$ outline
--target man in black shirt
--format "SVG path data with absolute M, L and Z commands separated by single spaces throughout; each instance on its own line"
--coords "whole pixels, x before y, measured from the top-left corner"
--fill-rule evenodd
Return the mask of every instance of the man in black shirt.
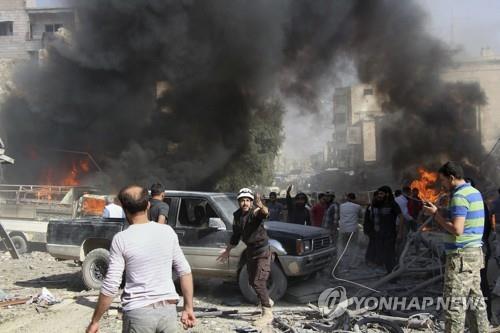
M 165 196 L 165 189 L 161 183 L 157 183 L 152 185 L 150 189 L 151 193 L 150 207 L 148 213 L 148 217 L 150 221 L 157 222 L 161 224 L 167 224 L 168 213 L 169 211 L 169 206 L 163 201 Z
M 384 265 L 388 273 L 391 273 L 396 264 L 396 254 L 395 250 L 396 240 L 401 238 L 402 234 L 401 226 L 396 223 L 399 216 L 401 222 L 403 217 L 400 207 L 395 201 L 391 188 L 387 186 L 382 186 L 377 191 L 369 211 L 367 211 L 368 216 L 365 217 L 365 228 L 371 231 L 374 237 L 375 243 L 375 260 L 377 264 Z
M 237 198 L 240 208 L 234 213 L 233 232 L 230 242 L 225 251 L 223 251 L 217 260 L 223 262 L 229 259 L 231 249 L 238 245 L 240 239 L 247 245 L 246 256 L 246 260 L 249 282 L 255 291 L 260 301 L 262 308 L 262 316 L 254 324 L 256 327 L 263 328 L 273 321 L 272 305 L 267 288 L 267 281 L 270 275 L 271 257 L 267 233 L 263 224 L 263 220 L 267 218 L 269 212 L 266 206 L 264 206 L 258 194 L 254 197 L 252 192 L 249 188 L 244 188 L 239 191 Z

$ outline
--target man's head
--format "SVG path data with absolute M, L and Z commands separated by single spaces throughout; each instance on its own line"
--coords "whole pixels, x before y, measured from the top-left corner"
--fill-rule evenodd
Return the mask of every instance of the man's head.
M 308 200 L 306 194 L 302 192 L 300 192 L 296 194 L 294 201 L 295 201 L 295 205 L 301 207 L 305 206 Z
M 156 199 L 163 200 L 165 194 L 165 190 L 164 186 L 160 183 L 156 183 L 152 185 L 151 185 L 150 189 L 152 198 Z
M 441 184 L 449 191 L 453 189 L 464 182 L 464 173 L 462 168 L 459 164 L 455 162 L 449 161 L 441 167 L 438 171 Z
M 329 201 L 330 200 L 330 196 L 329 196 L 325 193 L 321 193 L 318 195 L 318 199 L 321 204 L 327 204 Z
M 356 195 L 353 193 L 348 193 L 346 196 L 347 200 L 350 201 L 355 201 L 356 199 Z
M 237 198 L 239 205 L 240 208 L 244 213 L 249 212 L 253 205 L 254 196 L 252 190 L 248 188 L 242 188 L 238 193 Z
M 269 196 L 269 200 L 272 202 L 275 202 L 277 199 L 277 193 L 275 192 L 270 192 Z
M 327 191 L 325 194 L 326 198 L 327 196 L 327 200 L 328 204 L 330 204 L 334 201 L 335 197 L 335 196 L 334 192 L 330 191 Z
M 135 185 L 130 185 L 126 187 L 119 191 L 118 198 L 123 209 L 127 215 L 132 217 L 138 214 L 146 213 L 149 205 L 148 194 L 147 190 L 141 186 Z
M 407 196 L 411 196 L 411 188 L 408 186 L 404 186 L 402 189 L 402 193 L 406 196 L 409 197 Z
M 417 188 L 413 188 L 412 191 L 412 196 L 416 198 L 420 197 L 419 196 L 419 189 Z
M 114 196 L 106 196 L 106 203 L 107 205 L 115 203 L 116 197 Z
M 380 203 L 385 202 L 392 201 L 394 200 L 393 195 L 392 189 L 388 186 L 383 186 L 378 189 L 374 200 Z

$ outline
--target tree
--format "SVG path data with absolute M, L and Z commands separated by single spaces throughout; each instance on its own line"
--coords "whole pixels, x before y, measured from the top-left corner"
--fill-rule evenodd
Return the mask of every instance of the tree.
M 224 175 L 220 178 L 215 187 L 216 191 L 236 191 L 240 188 L 259 184 L 263 185 L 272 183 L 273 176 L 274 162 L 284 138 L 283 133 L 282 120 L 284 112 L 284 107 L 280 100 L 276 99 L 272 99 L 263 103 L 252 111 L 250 121 L 251 121 L 248 145 L 237 156 L 236 160 L 228 165 L 224 171 Z

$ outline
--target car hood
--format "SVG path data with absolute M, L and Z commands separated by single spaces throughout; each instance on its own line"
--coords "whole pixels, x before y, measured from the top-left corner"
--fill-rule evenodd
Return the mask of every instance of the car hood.
M 321 237 L 328 237 L 329 235 L 328 230 L 322 228 L 302 225 L 290 223 L 269 221 L 264 223 L 264 226 L 270 238 L 278 239 L 281 238 L 307 239 L 311 239 Z

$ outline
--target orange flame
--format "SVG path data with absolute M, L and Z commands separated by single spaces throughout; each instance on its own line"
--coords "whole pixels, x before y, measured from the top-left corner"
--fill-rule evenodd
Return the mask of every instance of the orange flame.
M 106 204 L 106 201 L 102 198 L 97 198 L 84 196 L 83 198 L 82 207 L 82 211 L 84 215 L 100 216 L 101 215 Z
M 68 186 L 75 186 L 79 185 L 79 182 L 77 178 L 78 174 L 78 169 L 75 162 L 73 161 L 71 170 L 67 176 L 63 179 L 63 185 Z
M 419 191 L 420 198 L 427 201 L 434 202 L 440 197 L 441 193 L 437 187 L 438 173 L 429 171 L 422 167 L 419 167 L 417 170 L 420 176 L 420 178 L 412 182 L 410 186 L 412 189 L 416 187 Z

